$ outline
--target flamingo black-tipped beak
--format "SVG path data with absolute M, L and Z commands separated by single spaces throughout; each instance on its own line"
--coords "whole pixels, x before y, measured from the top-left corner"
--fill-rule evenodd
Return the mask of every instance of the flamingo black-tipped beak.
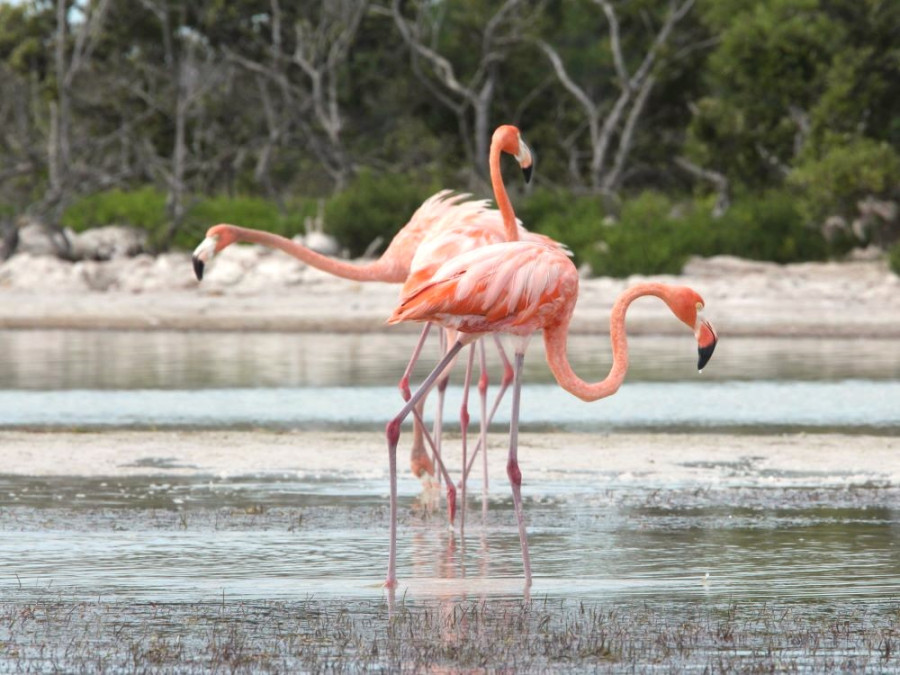
M 206 265 L 210 262 L 215 254 L 218 243 L 218 236 L 214 235 L 206 238 L 195 249 L 192 255 L 192 259 L 193 269 L 197 279 L 202 280 Z
M 532 178 L 533 170 L 533 164 L 522 168 L 523 173 L 526 184 L 530 183 Z
M 700 320 L 697 333 L 698 345 L 698 370 L 701 371 L 710 360 L 714 352 L 718 340 L 717 333 L 709 322 L 705 320 Z
M 523 172 L 526 183 L 530 183 L 532 178 L 535 161 L 535 156 L 531 149 L 519 135 L 519 148 L 518 152 L 515 156 Z

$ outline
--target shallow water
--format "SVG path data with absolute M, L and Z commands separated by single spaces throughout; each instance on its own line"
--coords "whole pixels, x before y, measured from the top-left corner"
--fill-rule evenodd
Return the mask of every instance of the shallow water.
M 120 671 L 160 658 L 160 640 L 173 639 L 195 657 L 221 638 L 216 629 L 283 649 L 279 631 L 304 613 L 312 597 L 324 602 L 320 614 L 351 612 L 371 642 L 395 625 L 379 613 L 387 555 L 387 484 L 380 472 L 344 471 L 330 474 L 162 477 L 174 460 L 149 457 L 139 478 L 0 476 L 0 648 L 0 670 L 28 665 L 38 670 L 106 671 L 92 660 L 99 644 L 121 659 Z M 531 597 L 559 601 L 547 621 L 562 623 L 554 635 L 597 634 L 569 629 L 586 605 L 621 619 L 613 656 L 648 668 L 712 670 L 805 667 L 809 672 L 865 666 L 877 673 L 900 670 L 891 641 L 900 619 L 900 486 L 853 476 L 851 457 L 845 474 L 825 475 L 817 466 L 773 476 L 751 461 L 739 467 L 739 480 L 690 483 L 598 480 L 597 474 L 529 480 L 524 489 L 534 578 Z M 416 336 L 300 335 L 27 331 L 0 333 L 0 427 L 263 427 L 380 428 L 400 403 L 395 384 Z M 618 395 L 600 403 L 583 404 L 552 385 L 536 340 L 529 353 L 522 416 L 525 429 L 700 431 L 716 428 L 777 434 L 782 431 L 861 431 L 892 435 L 900 431 L 900 348 L 880 340 L 724 340 L 703 375 L 695 373 L 695 346 L 689 337 L 632 339 L 632 372 Z M 400 480 L 399 595 L 407 603 L 455 616 L 460 603 L 475 601 L 496 614 L 514 616 L 524 596 L 519 543 L 506 478 L 495 481 L 484 512 L 477 481 L 471 487 L 465 536 L 447 527 L 442 502 L 405 474 Z M 610 367 L 603 338 L 575 336 L 571 342 L 575 369 L 596 380 Z M 323 662 L 286 662 L 281 671 L 325 668 L 346 643 L 330 620 L 303 639 L 322 646 Z M 597 667 L 595 652 L 573 658 L 568 650 L 556 660 L 536 661 L 536 670 Z M 500 643 L 487 633 L 485 644 L 538 643 L 548 624 L 538 624 L 530 634 L 515 626 Z M 459 399 L 458 386 L 450 387 L 447 408 L 451 427 Z M 779 653 L 760 645 L 778 631 L 786 631 Z M 235 670 L 217 656 L 194 669 Z M 683 626 L 709 631 L 706 640 L 677 633 Z M 711 472 L 735 471 L 710 457 Z M 395 662 L 374 661 L 373 669 L 398 669 Z M 265 670 L 264 661 L 249 661 L 248 671 Z M 288 640 L 290 658 L 305 652 Z M 355 651 L 345 666 L 353 670 L 361 654 Z M 88 621 L 68 623 L 74 612 Z
M 49 588 L 83 597 L 109 596 L 128 601 L 199 602 L 225 595 L 233 599 L 297 599 L 308 595 L 378 597 L 386 563 L 387 515 L 381 482 L 352 477 L 342 480 L 213 479 L 134 479 L 110 481 L 67 479 L 3 479 L 0 503 L 0 598 L 11 600 L 20 593 Z M 797 488 L 784 481 L 782 486 L 708 489 L 596 489 L 586 484 L 546 483 L 525 489 L 534 579 L 533 594 L 564 598 L 685 600 L 854 598 L 878 602 L 900 594 L 900 509 L 896 487 Z M 453 596 L 517 597 L 522 594 L 520 553 L 510 499 L 494 494 L 483 513 L 480 497 L 469 501 L 466 537 L 450 531 L 433 493 L 416 495 L 409 482 L 403 490 L 398 573 L 405 591 L 418 598 Z
M 625 385 L 615 396 L 596 404 L 580 402 L 555 385 L 525 385 L 522 392 L 521 425 L 522 429 L 549 428 L 589 431 L 677 428 L 681 430 L 738 429 L 745 431 L 815 429 L 886 433 L 900 430 L 900 382 L 847 380 L 836 382 L 636 382 Z M 395 387 L 328 387 L 180 390 L 126 390 L 0 391 L 0 426 L 79 427 L 258 427 L 340 429 L 345 428 L 378 428 L 398 412 L 403 403 Z M 457 429 L 461 391 L 450 388 L 445 405 L 446 427 Z M 494 420 L 498 429 L 509 422 L 508 406 L 501 406 Z M 470 401 L 471 423 L 477 425 L 481 419 L 476 398 Z
M 0 426 L 168 426 L 191 427 L 246 426 L 335 428 L 380 426 L 401 407 L 396 383 L 415 342 L 415 335 L 243 334 L 226 333 L 15 331 L 0 334 Z M 699 376 L 695 369 L 696 347 L 690 335 L 683 338 L 636 338 L 630 341 L 632 369 L 619 394 L 599 404 L 585 404 L 559 389 L 545 365 L 539 340 L 534 341 L 528 354 L 521 417 L 523 428 L 559 428 L 585 430 L 682 428 L 760 430 L 823 429 L 888 432 L 900 427 L 900 354 L 893 342 L 872 340 L 724 339 L 708 367 Z M 574 368 L 587 380 L 602 379 L 609 367 L 608 345 L 602 337 L 573 336 L 570 343 Z M 422 378 L 437 355 L 436 344 L 429 345 L 413 380 Z M 459 386 L 450 386 L 446 411 L 458 410 L 461 394 Z M 499 360 L 492 345 L 487 354 L 494 383 L 499 380 Z M 505 404 L 495 418 L 500 425 L 509 419 Z M 477 401 L 470 406 L 473 421 L 479 421 Z M 461 366 L 452 381 L 460 383 Z M 457 414 L 447 414 L 451 427 Z
M 113 390 L 152 389 L 347 387 L 394 386 L 401 375 L 418 336 L 409 334 L 370 334 L 197 333 L 156 331 L 0 331 L 0 389 L 58 390 L 67 389 Z M 737 338 L 723 336 L 703 376 L 703 381 L 836 381 L 851 379 L 882 381 L 900 380 L 900 350 L 895 341 L 863 339 Z M 631 337 L 628 382 L 696 381 L 696 343 L 688 333 L 682 337 Z M 568 344 L 573 368 L 587 380 L 603 378 L 610 366 L 609 336 L 571 335 Z M 547 384 L 554 382 L 543 358 L 540 338 L 532 340 L 526 359 L 526 382 Z M 422 378 L 440 355 L 434 339 L 426 346 L 417 375 Z M 496 381 L 500 364 L 493 345 L 489 345 L 486 358 Z

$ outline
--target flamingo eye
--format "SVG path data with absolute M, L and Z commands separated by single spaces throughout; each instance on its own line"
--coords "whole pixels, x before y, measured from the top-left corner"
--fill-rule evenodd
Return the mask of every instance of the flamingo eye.
M 702 311 L 704 307 L 703 303 L 702 302 L 698 302 L 697 301 L 696 306 L 697 311 Z

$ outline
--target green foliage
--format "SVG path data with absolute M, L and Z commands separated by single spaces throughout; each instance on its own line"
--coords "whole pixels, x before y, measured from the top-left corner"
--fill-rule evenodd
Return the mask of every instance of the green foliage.
M 900 276 L 900 243 L 896 243 L 888 250 L 888 260 L 890 268 L 896 275 Z
M 171 246 L 177 249 L 190 250 L 198 244 L 208 227 L 223 222 L 267 230 L 290 237 L 303 231 L 303 218 L 315 211 L 312 201 L 297 204 L 281 212 L 275 203 L 256 197 L 233 197 L 215 196 L 196 200 L 188 210 Z M 116 189 L 91 195 L 78 200 L 65 210 L 61 218 L 61 224 L 76 231 L 107 225 L 129 225 L 146 231 L 151 247 L 158 247 L 166 238 L 169 226 L 164 193 L 151 186 L 129 191 Z
M 900 189 L 900 153 L 886 143 L 857 137 L 847 140 L 840 138 L 834 139 L 821 156 L 808 158 L 792 171 L 787 180 L 801 190 L 801 208 L 804 215 L 810 222 L 819 223 L 831 215 L 840 215 L 851 219 L 857 215 L 856 202 L 867 196 L 887 197 Z
M 711 216 L 711 204 L 704 200 L 682 204 L 661 193 L 648 191 L 624 203 L 618 221 L 605 217 L 602 203 L 595 197 L 573 198 L 566 193 L 535 193 L 519 211 L 526 216 L 526 224 L 569 245 L 575 254 L 576 263 L 589 263 L 595 274 L 622 277 L 634 274 L 678 274 L 690 255 L 707 256 L 725 254 L 784 263 L 825 258 L 830 252 L 824 239 L 818 231 L 806 226 L 793 198 L 788 192 L 774 191 L 739 198 L 723 217 L 716 219 Z
M 824 259 L 831 253 L 825 240 L 818 229 L 808 226 L 793 195 L 788 191 L 771 190 L 760 194 L 749 194 L 737 199 L 728 212 L 717 220 L 705 215 L 701 219 L 706 225 L 703 235 L 705 242 L 700 243 L 700 253 L 704 255 L 727 254 L 746 258 L 784 263 Z
M 145 228 L 152 242 L 190 249 L 215 222 L 232 222 L 293 236 L 316 202 L 358 171 L 348 188 L 327 200 L 326 227 L 356 255 L 379 235 L 390 238 L 438 185 L 468 186 L 484 172 L 484 158 L 474 156 L 475 119 L 465 97 L 447 87 L 428 59 L 414 58 L 388 13 L 368 11 L 321 88 L 333 92 L 339 126 L 325 122 L 321 101 L 297 105 L 312 86 L 309 73 L 296 66 L 298 32 L 284 29 L 274 41 L 275 26 L 308 28 L 308 46 L 325 52 L 343 28 L 342 3 L 282 3 L 276 23 L 271 3 L 253 0 L 170 1 L 164 14 L 140 3 L 110 3 L 103 22 L 86 31 L 75 30 L 95 3 L 74 5 L 70 30 L 59 35 L 54 2 L 0 3 L 0 127 L 9 130 L 0 146 L 0 202 L 35 211 L 70 204 L 61 220 L 76 230 L 113 222 Z M 856 201 L 869 195 L 897 200 L 900 179 L 900 2 L 884 0 L 698 0 L 672 30 L 653 64 L 654 84 L 623 149 L 623 118 L 606 148 L 605 167 L 624 159 L 620 195 L 573 197 L 590 184 L 591 134 L 585 106 L 561 83 L 540 41 L 558 51 L 568 76 L 596 103 L 605 122 L 621 90 L 606 12 L 595 2 L 526 3 L 498 15 L 503 0 L 443 2 L 411 0 L 400 5 L 408 20 L 420 16 L 423 43 L 444 57 L 456 80 L 490 98 L 488 124 L 517 123 L 540 157 L 538 179 L 545 187 L 513 201 L 527 225 L 564 241 L 599 273 L 676 272 L 689 254 L 726 253 L 782 261 L 820 258 L 830 252 L 813 227 L 828 215 L 856 216 Z M 614 2 L 624 69 L 634 77 L 671 7 L 662 0 Z M 713 221 L 704 198 L 685 203 L 684 194 L 705 189 L 704 181 L 672 167 L 679 155 L 727 177 L 736 202 L 723 218 Z M 184 185 L 184 219 L 173 233 L 166 207 L 175 174 Z M 156 187 L 99 192 L 110 181 L 156 181 Z M 78 63 L 59 83 L 57 67 L 70 68 Z M 494 39 L 486 61 L 484 37 Z
M 374 239 L 379 236 L 384 237 L 386 245 L 427 197 L 437 191 L 437 187 L 420 176 L 411 174 L 384 174 L 371 171 L 362 171 L 347 189 L 328 200 L 325 207 L 326 230 L 348 248 L 353 256 L 361 255 Z
M 151 235 L 160 234 L 167 223 L 165 202 L 166 198 L 164 193 L 151 186 L 147 186 L 136 190 L 128 191 L 116 189 L 98 193 L 79 199 L 65 210 L 61 218 L 61 224 L 78 232 L 97 226 L 106 225 L 129 225 L 148 231 Z
M 624 203 L 619 222 L 609 227 L 604 238 L 604 246 L 596 246 L 588 261 L 596 274 L 623 277 L 632 274 L 678 274 L 690 254 L 696 252 L 695 237 L 696 233 L 691 223 L 672 216 L 673 202 L 669 197 L 657 192 L 646 192 Z
M 596 242 L 603 240 L 603 220 L 606 214 L 602 201 L 597 197 L 574 197 L 570 192 L 563 190 L 537 189 L 522 202 L 521 206 L 514 200 L 517 214 L 527 228 L 544 234 L 566 244 L 575 254 L 576 262 L 581 262 Z

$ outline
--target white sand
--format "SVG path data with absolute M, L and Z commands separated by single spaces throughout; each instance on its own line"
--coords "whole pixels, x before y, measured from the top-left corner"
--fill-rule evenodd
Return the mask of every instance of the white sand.
M 540 491 L 541 482 L 563 481 L 570 485 L 629 486 L 814 486 L 900 483 L 900 439 L 881 436 L 824 434 L 754 435 L 645 433 L 627 434 L 524 433 L 521 438 L 520 463 L 525 483 L 533 493 Z M 387 482 L 387 460 L 383 434 L 376 432 L 158 431 L 113 431 L 87 433 L 0 431 L 4 474 L 42 476 L 80 475 L 89 477 L 238 475 L 263 474 L 308 477 L 336 475 L 362 477 Z M 507 491 L 505 437 L 501 432 L 491 436 L 489 457 L 494 493 Z M 459 467 L 458 440 L 449 438 L 448 467 Z M 413 481 L 407 469 L 405 447 L 401 445 L 398 465 L 406 481 Z
M 217 260 L 202 284 L 195 282 L 187 253 L 119 260 L 107 263 L 85 262 L 71 264 L 51 258 L 19 255 L 0 265 L 0 328 L 35 328 L 335 331 L 414 330 L 418 327 L 385 327 L 384 322 L 397 299 L 398 286 L 351 282 L 330 277 L 276 252 L 245 246 L 228 248 Z M 836 263 L 810 263 L 784 266 L 719 257 L 690 262 L 681 276 L 654 279 L 693 286 L 707 301 L 707 314 L 723 336 L 794 336 L 900 337 L 900 278 L 890 272 L 883 260 Z M 644 277 L 624 279 L 595 278 L 583 281 L 573 323 L 572 332 L 602 332 L 607 330 L 608 312 L 617 294 Z M 628 315 L 631 334 L 671 334 L 684 330 L 660 303 L 649 299 L 636 303 Z

